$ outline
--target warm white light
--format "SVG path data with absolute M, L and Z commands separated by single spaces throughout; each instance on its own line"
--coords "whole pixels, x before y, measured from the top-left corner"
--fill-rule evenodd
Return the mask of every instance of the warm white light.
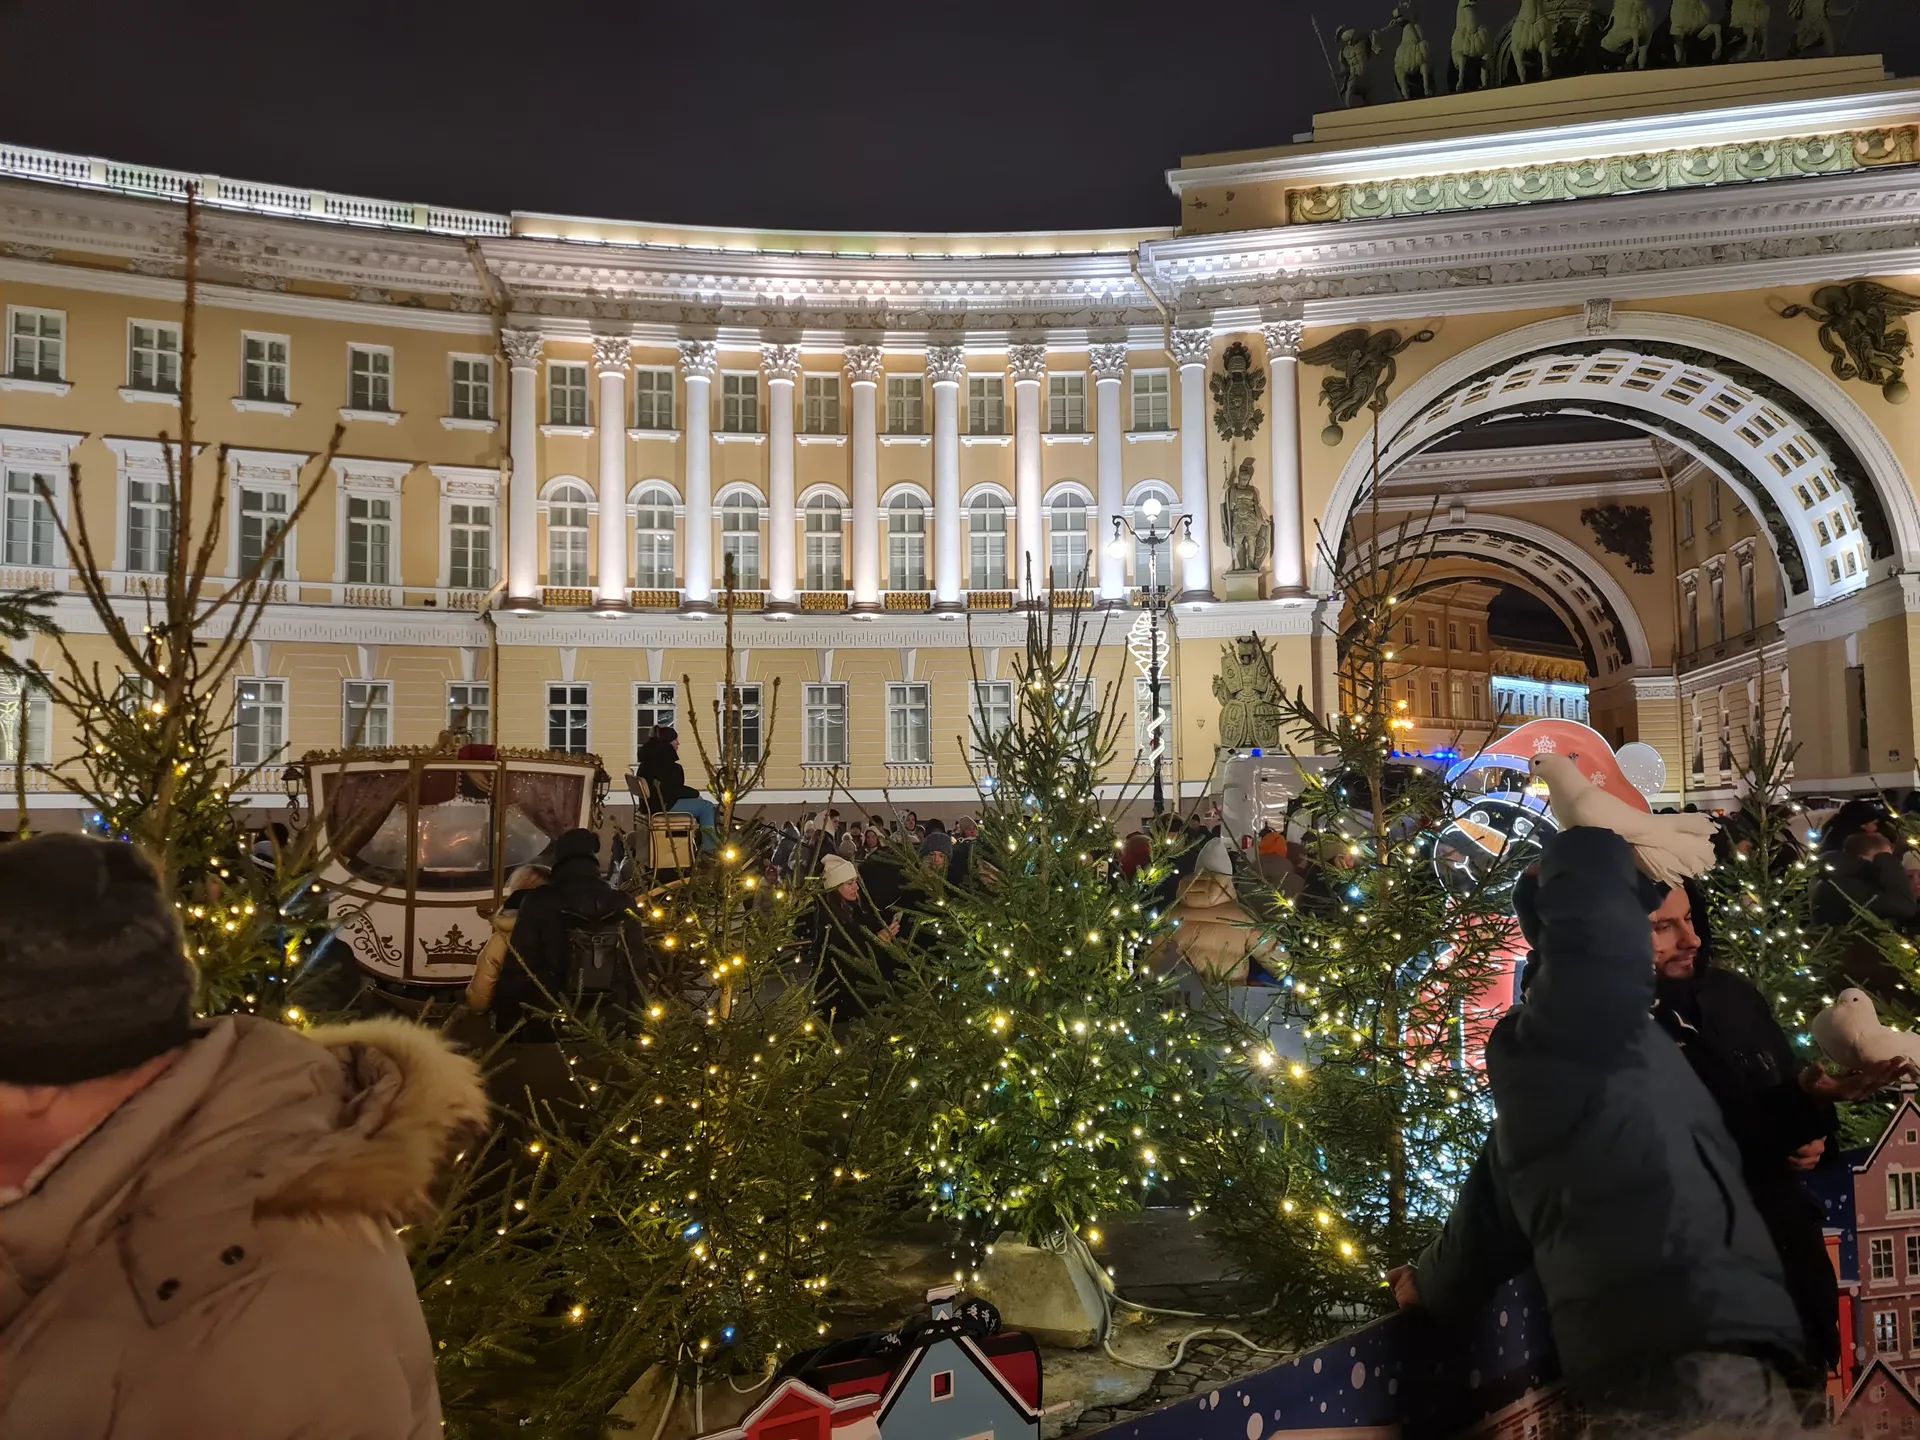
M 1117 559 L 1124 559 L 1127 553 L 1128 548 L 1124 539 L 1117 537 L 1107 545 L 1107 553 Z
M 1191 558 L 1198 553 L 1198 544 L 1189 537 L 1183 537 L 1175 546 L 1176 553 L 1180 558 L 1185 559 Z
M 1163 504 L 1157 496 L 1149 496 L 1140 502 L 1139 509 L 1141 513 L 1150 523 L 1157 521 L 1163 510 Z

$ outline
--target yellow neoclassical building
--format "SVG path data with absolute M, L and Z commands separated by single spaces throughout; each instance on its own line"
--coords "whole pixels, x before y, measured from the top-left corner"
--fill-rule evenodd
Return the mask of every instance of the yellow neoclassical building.
M 766 801 L 804 804 L 838 782 L 859 801 L 961 807 L 973 793 L 964 737 L 1007 712 L 1026 594 L 1045 590 L 1098 640 L 1091 693 L 1134 715 L 1116 785 L 1148 743 L 1148 601 L 1166 596 L 1170 783 L 1204 792 L 1236 682 L 1225 642 L 1253 633 L 1272 645 L 1282 681 L 1337 706 L 1338 557 L 1370 535 L 1430 535 L 1429 587 L 1519 588 L 1554 610 L 1585 670 L 1590 721 L 1615 743 L 1643 738 L 1667 756 L 1669 800 L 1725 798 L 1745 727 L 1792 725 L 1802 784 L 1831 791 L 1914 784 L 1920 589 L 1919 414 L 1897 376 L 1906 331 L 1876 286 L 1920 294 L 1920 87 L 1887 77 L 1876 57 L 1849 57 L 1583 77 L 1317 116 L 1311 136 L 1272 150 L 1190 158 L 1168 173 L 1170 227 L 1047 234 L 844 234 L 728 230 L 388 202 L 0 145 L 0 295 L 8 344 L 0 389 L 0 585 L 67 591 L 58 615 L 86 654 L 90 625 L 34 477 L 65 516 L 83 510 L 133 613 L 171 527 L 159 435 L 179 423 L 184 193 L 204 200 L 193 484 L 231 487 L 225 573 L 244 574 L 344 426 L 319 497 L 295 525 L 237 695 L 236 763 L 344 743 L 428 744 L 456 710 L 500 743 L 592 750 L 617 775 L 654 722 L 693 715 L 710 731 L 723 657 L 718 595 L 732 566 L 748 743 L 772 748 Z M 72 737 L 39 723 L 30 758 L 59 755 Z

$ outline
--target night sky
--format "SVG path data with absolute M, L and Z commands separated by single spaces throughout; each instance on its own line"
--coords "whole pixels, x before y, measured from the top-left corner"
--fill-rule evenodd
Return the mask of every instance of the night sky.
M 1309 16 L 1350 20 L 1358 7 L 1335 0 L 1243 0 L 1238 5 L 1152 0 L 978 0 L 935 6 L 868 0 L 678 0 L 410 3 L 201 0 L 0 0 L 0 139 L 129 161 L 418 202 L 697 223 L 838 229 L 1021 229 L 1172 224 L 1175 217 L 1162 174 L 1184 154 L 1284 143 L 1336 98 Z M 1874 23 L 1874 0 L 1856 0 L 1856 34 L 1906 29 L 1896 69 L 1920 70 L 1920 26 Z M 1445 0 L 1420 0 L 1431 50 L 1444 55 L 1454 10 Z M 1513 6 L 1491 0 L 1482 17 L 1499 22 Z M 1391 0 L 1365 9 L 1383 25 Z

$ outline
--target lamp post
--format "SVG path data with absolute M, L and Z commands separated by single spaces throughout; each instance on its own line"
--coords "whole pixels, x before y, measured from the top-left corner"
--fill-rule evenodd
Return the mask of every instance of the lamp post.
M 1160 619 L 1170 606 L 1171 586 L 1163 586 L 1158 578 L 1161 548 L 1171 543 L 1176 554 L 1183 559 L 1193 556 L 1198 547 L 1192 536 L 1191 517 L 1181 517 L 1179 527 L 1160 528 L 1164 505 L 1157 496 L 1148 496 L 1137 508 L 1145 526 L 1137 526 L 1123 515 L 1113 516 L 1113 536 L 1107 552 L 1118 559 L 1127 556 L 1129 535 L 1147 554 L 1147 583 L 1144 592 L 1150 627 L 1149 681 L 1150 699 L 1150 744 L 1153 773 L 1152 810 L 1156 818 L 1165 812 L 1163 766 L 1166 741 L 1162 732 Z

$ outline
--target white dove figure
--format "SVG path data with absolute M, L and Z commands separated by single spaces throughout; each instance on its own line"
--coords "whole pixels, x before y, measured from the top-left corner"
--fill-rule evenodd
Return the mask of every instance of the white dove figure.
M 1570 756 L 1542 751 L 1530 760 L 1531 773 L 1547 785 L 1552 815 L 1558 828 L 1593 827 L 1611 830 L 1630 843 L 1638 867 L 1655 880 L 1673 887 L 1685 878 L 1703 875 L 1716 861 L 1713 840 L 1715 826 L 1711 816 L 1698 813 L 1655 815 L 1638 809 L 1594 786 L 1580 771 Z
M 1908 1059 L 1920 1067 L 1920 1035 L 1891 1029 L 1880 1023 L 1872 998 L 1858 988 L 1844 989 L 1834 1002 L 1815 1017 L 1810 1028 L 1813 1039 L 1822 1053 L 1845 1071 L 1859 1071 L 1896 1059 Z

